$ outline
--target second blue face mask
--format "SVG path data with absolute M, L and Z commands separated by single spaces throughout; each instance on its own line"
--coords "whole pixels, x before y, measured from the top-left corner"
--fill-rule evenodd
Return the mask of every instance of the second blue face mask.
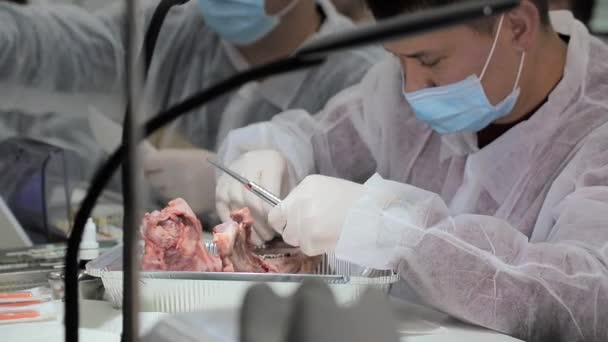
M 518 86 L 525 59 L 525 53 L 522 54 L 520 65 L 513 90 L 505 99 L 496 105 L 492 105 L 485 92 L 481 81 L 490 62 L 497 44 L 504 17 L 501 17 L 494 43 L 480 77 L 473 75 L 460 82 L 444 86 L 430 88 L 408 93 L 404 91 L 404 96 L 414 111 L 418 119 L 427 123 L 436 131 L 441 134 L 447 134 L 465 131 L 477 132 L 483 129 L 498 119 L 511 113 L 517 103 L 520 93 Z
M 266 13 L 265 0 L 198 0 L 206 24 L 228 42 L 240 45 L 245 45 L 250 44 L 264 37 L 278 25 L 281 17 L 294 7 L 297 1 L 293 1 L 279 14 L 271 16 Z

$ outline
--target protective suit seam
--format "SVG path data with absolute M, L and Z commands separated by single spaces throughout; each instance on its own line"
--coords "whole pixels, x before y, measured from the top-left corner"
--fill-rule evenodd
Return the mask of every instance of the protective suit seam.
M 556 300 L 557 304 L 564 308 L 568 314 L 579 333 L 584 339 L 584 335 L 573 313 L 572 312 L 563 301 L 553 290 L 545 280 L 541 278 L 527 273 L 523 271 L 519 271 L 514 267 L 510 265 L 499 260 L 498 262 L 505 264 L 506 267 L 502 271 L 505 273 L 510 274 L 506 271 L 511 271 L 512 275 L 518 274 L 523 277 L 527 278 L 537 283 L 542 286 L 545 291 L 552 297 Z M 539 267 L 543 268 L 547 268 L 547 265 L 543 265 L 536 263 Z M 558 272 L 563 273 L 558 270 Z
M 545 280 L 527 273 L 519 268 L 522 267 L 510 264 L 500 259 L 496 256 L 464 240 L 459 237 L 435 228 L 431 228 L 429 232 L 441 239 L 445 239 L 447 243 L 451 242 L 445 237 L 452 237 L 457 241 L 450 241 L 454 242 L 458 241 L 466 247 L 470 248 L 473 255 L 487 260 L 494 268 L 512 276 L 517 274 L 536 282 L 544 288 L 550 296 L 554 298 L 568 313 L 576 327 L 580 335 L 584 337 L 583 333 L 571 310 L 565 305 L 561 299 L 548 285 Z M 547 265 L 537 264 L 541 268 L 547 268 Z M 559 273 L 564 273 L 556 269 Z M 466 252 L 467 248 L 462 250 Z M 422 238 L 426 237 L 426 233 Z M 473 253 L 477 251 L 477 255 Z M 527 265 L 533 263 L 525 263 Z
M 604 109 L 608 110 L 608 105 L 605 103 L 598 102 L 598 101 L 585 95 L 584 94 L 583 98 L 588 104 L 592 104 L 592 105 L 600 107 L 603 109 Z M 599 127 L 603 127 L 603 124 L 602 126 Z

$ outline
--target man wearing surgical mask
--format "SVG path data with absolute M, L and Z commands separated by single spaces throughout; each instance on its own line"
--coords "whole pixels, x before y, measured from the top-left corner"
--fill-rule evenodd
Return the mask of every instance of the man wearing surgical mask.
M 351 28 L 355 25 L 336 11 L 330 0 L 191 0 L 185 4 L 171 9 L 161 28 L 148 74 L 143 100 L 146 114 L 153 115 L 238 72 L 291 54 L 311 39 Z M 2 88 L 0 106 L 27 110 L 34 105 L 63 112 L 66 106 L 79 109 L 83 118 L 90 112 L 102 112 L 121 123 L 124 110 L 124 3 L 120 2 L 104 10 L 92 13 L 73 6 L 36 6 L 21 8 L 0 4 L 0 84 Z M 290 108 L 303 108 L 312 113 L 320 110 L 328 99 L 343 89 L 357 83 L 375 60 L 384 53 L 378 48 L 368 48 L 335 54 L 319 67 L 251 83 L 206 105 L 180 120 L 153 139 L 160 151 L 148 153 L 145 160 L 146 175 L 151 183 L 161 194 L 162 200 L 183 196 L 198 212 L 214 209 L 214 171 L 206 161 L 230 130 L 256 122 L 269 120 L 274 115 Z M 144 28 L 148 27 L 160 0 L 142 0 Z
M 530 341 L 608 341 L 608 327 L 603 323 L 608 315 L 608 103 L 606 99 L 608 72 L 608 46 L 595 38 L 568 12 L 549 13 L 547 0 L 525 0 L 503 15 L 384 44 L 394 57 L 373 67 L 360 84 L 336 96 L 313 118 L 304 111 L 288 111 L 269 122 L 233 131 L 220 150 L 220 159 L 233 170 L 285 199 L 273 209 L 223 174 L 217 182 L 217 209 L 225 219 L 234 208 L 248 206 L 259 220 L 253 230 L 262 241 L 279 235 L 311 256 L 334 251 L 338 257 L 371 268 L 399 271 L 402 281 L 394 295 L 422 302 L 458 318 Z M 367 0 L 377 19 L 462 2 L 458 0 Z

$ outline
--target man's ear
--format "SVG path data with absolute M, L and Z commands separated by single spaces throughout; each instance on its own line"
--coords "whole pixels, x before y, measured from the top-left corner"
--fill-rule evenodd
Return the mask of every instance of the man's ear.
M 523 0 L 518 7 L 512 10 L 505 15 L 505 19 L 507 24 L 510 29 L 513 45 L 520 49 L 522 52 L 530 50 L 538 41 L 542 26 L 540 13 L 537 7 L 530 0 Z

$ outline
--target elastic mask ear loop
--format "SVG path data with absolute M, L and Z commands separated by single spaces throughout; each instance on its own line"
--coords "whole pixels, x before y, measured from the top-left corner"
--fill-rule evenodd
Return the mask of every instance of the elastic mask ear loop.
M 284 16 L 290 12 L 296 5 L 299 1 L 300 0 L 294 0 L 289 4 L 287 6 L 273 17 L 280 18 Z
M 525 62 L 526 56 L 526 52 L 522 52 L 522 55 L 519 67 L 518 72 L 515 83 L 513 88 L 513 92 L 514 91 L 518 88 L 522 73 L 523 73 L 523 69 Z
M 504 19 L 504 15 L 502 15 L 499 21 L 499 22 L 496 35 L 490 52 L 487 59 L 480 76 L 480 80 L 482 80 L 493 57 L 499 38 L 501 32 Z
M 405 88 L 405 70 L 404 72 L 402 65 L 400 68 L 401 87 L 401 91 L 404 95 L 406 93 Z
M 504 15 L 502 15 L 499 22 L 496 35 L 490 52 L 480 76 L 480 80 L 482 80 L 493 57 L 498 41 L 502 28 L 504 20 Z M 526 52 L 522 52 L 522 56 L 520 62 L 516 79 L 513 88 L 513 92 L 517 89 L 523 72 L 523 68 L 525 64 Z
M 286 15 L 298 4 L 299 0 L 294 0 L 284 8 L 278 13 L 272 16 L 274 18 L 279 20 L 284 16 Z M 295 54 L 299 52 L 300 49 L 306 45 L 305 43 L 304 46 L 302 46 L 290 54 L 290 57 L 294 56 Z

